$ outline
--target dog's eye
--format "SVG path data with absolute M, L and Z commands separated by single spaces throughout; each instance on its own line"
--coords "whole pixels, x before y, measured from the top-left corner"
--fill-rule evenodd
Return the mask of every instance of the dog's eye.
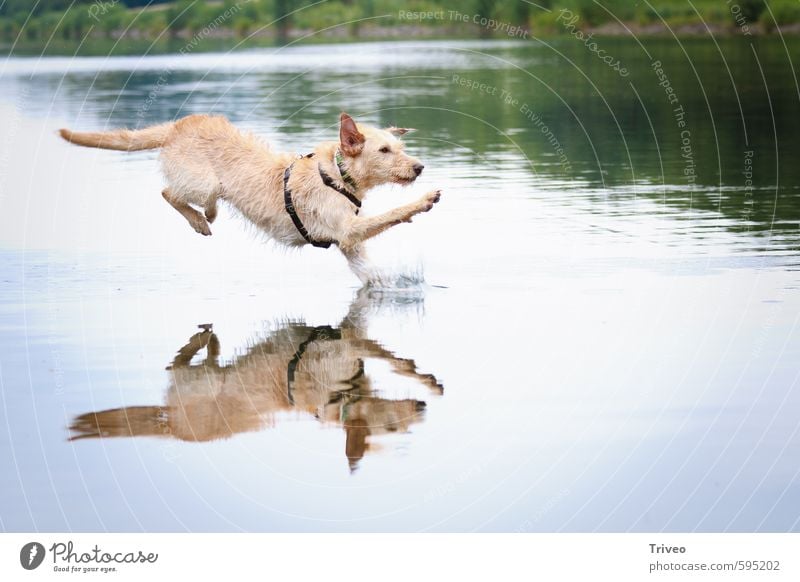
M 388 146 L 384 146 L 379 149 L 379 151 L 382 153 L 388 153 L 390 152 L 390 148 Z

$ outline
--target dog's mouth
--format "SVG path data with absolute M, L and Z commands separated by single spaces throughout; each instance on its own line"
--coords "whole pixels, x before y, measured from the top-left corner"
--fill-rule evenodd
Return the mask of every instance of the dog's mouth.
M 392 181 L 395 183 L 402 185 L 407 185 L 411 184 L 415 181 L 417 177 L 416 175 L 408 176 L 402 176 L 394 175 Z

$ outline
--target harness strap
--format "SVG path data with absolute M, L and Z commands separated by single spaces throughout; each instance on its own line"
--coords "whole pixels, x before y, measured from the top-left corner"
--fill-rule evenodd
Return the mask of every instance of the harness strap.
M 320 241 L 312 239 L 297 213 L 293 203 L 291 191 L 288 186 L 288 182 L 294 165 L 294 162 L 284 170 L 284 202 L 285 208 L 297 230 L 309 244 L 315 247 L 328 249 L 332 244 L 339 244 L 335 241 Z M 356 208 L 356 215 L 361 207 L 361 201 L 350 192 L 336 184 L 330 176 L 318 165 L 319 174 L 324 185 L 336 191 L 347 198 Z M 345 173 L 343 177 L 346 183 L 354 184 L 353 180 Z M 302 157 L 304 158 L 312 158 L 314 153 Z
M 350 385 L 350 388 L 339 390 L 332 392 L 328 401 L 328 405 L 335 404 L 339 404 L 339 417 L 342 422 L 347 420 L 349 406 L 357 402 L 365 397 L 372 398 L 359 393 L 360 386 L 356 382 L 365 375 L 364 359 L 358 358 L 358 370 L 351 378 L 342 382 Z
M 335 190 L 348 199 L 355 206 L 360 209 L 362 202 L 349 191 L 336 184 L 331 177 L 322 168 L 320 164 L 318 167 L 320 175 L 324 185 Z
M 296 370 L 308 346 L 315 341 L 332 340 L 336 340 L 341 339 L 341 331 L 330 326 L 326 325 L 324 326 L 317 326 L 313 328 L 307 339 L 300 344 L 297 350 L 287 366 L 287 394 L 290 405 L 294 405 L 293 388 Z
M 284 198 L 285 208 L 296 228 L 308 243 L 315 247 L 328 249 L 334 241 L 318 241 L 311 238 L 307 230 L 298 215 L 292 201 L 291 191 L 288 187 L 288 182 L 294 162 L 284 171 Z

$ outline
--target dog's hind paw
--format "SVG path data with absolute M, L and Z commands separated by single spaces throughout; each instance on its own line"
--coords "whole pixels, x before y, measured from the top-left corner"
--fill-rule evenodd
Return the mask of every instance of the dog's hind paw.
M 202 222 L 198 221 L 192 225 L 195 231 L 202 235 L 206 236 L 210 236 L 212 234 L 208 223 L 204 219 Z

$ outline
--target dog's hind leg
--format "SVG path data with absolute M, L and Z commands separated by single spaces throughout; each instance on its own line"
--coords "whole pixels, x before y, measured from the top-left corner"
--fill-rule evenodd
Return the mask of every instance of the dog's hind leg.
M 208 340 L 207 347 L 207 356 L 205 362 L 205 366 L 210 367 L 217 368 L 220 354 L 220 343 L 216 335 L 212 331 L 212 333 Z
M 211 325 L 200 325 L 201 331 L 196 333 L 191 336 L 187 344 L 181 347 L 170 365 L 166 369 L 171 369 L 175 367 L 184 367 L 189 366 L 192 359 L 202 348 L 208 348 L 208 357 L 211 358 L 213 351 L 215 359 L 219 352 L 218 342 L 215 335 L 211 330 Z
M 177 198 L 171 193 L 169 188 L 162 190 L 162 195 L 166 201 L 170 203 L 189 223 L 195 231 L 205 236 L 211 235 L 210 227 L 206 219 L 202 214 L 185 202 Z
M 216 196 L 211 196 L 208 200 L 204 205 L 204 212 L 206 220 L 209 224 L 213 223 L 217 216 L 218 211 L 217 206 L 217 200 Z

